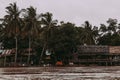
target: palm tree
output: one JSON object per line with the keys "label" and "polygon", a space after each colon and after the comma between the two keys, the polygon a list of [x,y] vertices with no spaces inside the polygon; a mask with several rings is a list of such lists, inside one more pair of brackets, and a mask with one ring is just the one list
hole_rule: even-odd
{"label": "palm tree", "polygon": [[82,33],[80,34],[81,38],[80,36],[80,42],[81,40],[83,44],[86,44],[91,45],[96,44],[96,38],[98,35],[98,28],[96,26],[92,27],[92,25],[87,21],[85,21],[85,23],[82,29]]}
{"label": "palm tree", "polygon": [[4,31],[4,33],[5,31],[4,36],[11,37],[13,37],[14,35],[15,41],[16,46],[15,44],[16,47],[15,61],[16,64],[17,60],[17,56],[18,52],[17,53],[18,49],[18,46],[17,48],[18,44],[18,36],[20,32],[21,24],[21,18],[19,16],[22,11],[23,10],[19,10],[16,4],[17,3],[12,3],[14,4],[10,3],[10,4],[7,8],[6,6],[7,11],[6,9],[7,15],[4,16],[4,20],[3,25],[5,26]]}
{"label": "palm tree", "polygon": [[36,14],[36,9],[31,6],[29,7],[31,8],[27,8],[26,11],[26,15],[24,16],[25,20],[24,18],[25,24],[25,25],[23,29],[24,35],[24,36],[28,36],[29,40],[29,52],[27,62],[29,64],[31,52],[30,53],[31,49],[30,51],[31,47],[31,45],[33,37],[33,36],[36,37],[39,33],[40,25],[40,21],[39,20],[40,16]]}
{"label": "palm tree", "polygon": [[108,32],[111,32],[116,33],[117,31],[117,27],[118,29],[117,25],[118,27],[117,22],[118,22],[117,19],[108,18],[110,19],[107,20],[108,26]]}
{"label": "palm tree", "polygon": [[[108,25],[102,24],[101,25],[99,30],[100,34],[99,39],[98,37],[98,41],[99,43],[97,44],[104,45],[116,45],[116,41],[119,42],[119,24],[117,24],[117,20],[115,19],[109,18],[107,21]],[[117,44],[119,44],[118,42]]]}
{"label": "palm tree", "polygon": [[2,24],[0,24],[0,42],[1,42],[3,35],[3,30],[4,28]]}
{"label": "palm tree", "polygon": [[99,32],[101,33],[101,37],[102,36],[108,33],[114,34],[115,33],[116,35],[118,28],[119,30],[119,25],[117,25],[117,20],[115,19],[110,18],[107,20],[108,26],[104,25],[106,24],[101,24],[100,27]]}
{"label": "palm tree", "polygon": [[44,14],[41,14],[42,18],[42,20],[41,20],[44,28],[45,30],[43,32],[45,38],[44,42],[45,40],[43,47],[40,58],[40,62],[42,59],[43,54],[46,50],[50,50],[48,48],[48,40],[51,35],[52,30],[53,26],[54,28],[56,24],[57,26],[57,20],[53,20],[53,15],[50,13],[48,12]]}

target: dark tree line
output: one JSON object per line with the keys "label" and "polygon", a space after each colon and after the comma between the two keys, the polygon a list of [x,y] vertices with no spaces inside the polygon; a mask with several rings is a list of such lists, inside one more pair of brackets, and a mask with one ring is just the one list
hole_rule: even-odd
{"label": "dark tree line", "polygon": [[76,26],[76,25],[70,22],[65,23],[64,21],[61,21],[59,25],[57,20],[53,20],[53,14],[48,12],[46,13],[37,14],[36,11],[37,9],[31,6],[28,8],[19,10],[18,6],[14,3],[6,7],[6,13],[7,13],[1,21],[2,24],[0,24],[0,40],[5,49],[10,49],[14,48],[16,49],[15,62],[16,62],[18,50],[22,49],[29,48],[28,60],[27,61],[29,64],[30,56],[30,48],[36,50],[37,54],[36,53],[37,57],[38,60],[42,60],[43,56],[44,56],[46,51],[49,51],[53,55],[59,58],[60,57],[63,55],[68,55],[73,53],[76,52],[78,44],[79,45],[108,45],[119,46],[120,44],[120,25],[116,19],[114,19],[110,18],[106,21],[107,25],[103,24],[100,24],[100,26],[95,26],[91,25],[89,21],[85,21],[85,23],[84,24],[80,26]]}

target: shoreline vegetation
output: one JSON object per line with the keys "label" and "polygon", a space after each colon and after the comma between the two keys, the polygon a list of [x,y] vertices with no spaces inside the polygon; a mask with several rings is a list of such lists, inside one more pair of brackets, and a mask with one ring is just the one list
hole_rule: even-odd
{"label": "shoreline vegetation", "polygon": [[[79,55],[81,54],[77,53],[78,51],[78,46],[81,45],[88,46],[92,45],[97,46],[120,46],[120,24],[117,19],[114,19],[110,18],[105,22],[108,24],[101,24],[98,26],[91,25],[89,21],[84,21],[86,22],[79,26],[76,26],[74,23],[55,20],[53,18],[53,14],[49,12],[43,13],[37,13],[37,9],[32,6],[29,7],[25,9],[20,10],[16,3],[10,3],[6,8],[5,10],[7,14],[4,17],[0,19],[1,24],[0,25],[0,50],[1,48],[0,54],[1,52],[0,61],[0,65],[3,66],[19,66],[19,63],[23,65],[24,66],[40,65],[45,64],[49,66],[51,64],[55,65],[59,61],[60,65],[67,64],[71,63],[72,66],[73,62],[68,59],[72,59],[72,57],[69,57],[75,53]],[[100,55],[96,56],[101,59],[102,58],[106,58],[106,56],[98,56]],[[100,63],[103,65],[111,65],[111,63]],[[83,57],[88,59],[92,57],[86,56]],[[113,60],[117,57],[116,56],[112,56],[112,60]],[[116,62],[115,65],[117,64]]]}

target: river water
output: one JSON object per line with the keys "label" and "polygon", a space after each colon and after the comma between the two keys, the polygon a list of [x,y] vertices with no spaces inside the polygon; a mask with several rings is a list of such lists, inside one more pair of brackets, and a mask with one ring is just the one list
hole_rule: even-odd
{"label": "river water", "polygon": [[14,68],[16,67],[8,68],[0,68],[0,80],[120,80],[120,68],[119,66],[103,67],[95,67],[92,66],[88,67],[28,67]]}

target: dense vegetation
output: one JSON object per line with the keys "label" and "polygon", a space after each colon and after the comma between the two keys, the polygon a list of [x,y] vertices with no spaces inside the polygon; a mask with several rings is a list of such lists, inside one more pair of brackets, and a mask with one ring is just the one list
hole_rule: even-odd
{"label": "dense vegetation", "polygon": [[[20,10],[16,4],[17,3],[13,3],[6,7],[6,14],[2,20],[1,18],[0,31],[0,40],[5,49],[10,49],[14,48],[16,49],[15,62],[16,62],[18,50],[22,49],[31,48],[35,50],[36,50],[37,54],[36,53],[37,57],[36,59],[41,60],[43,57],[46,51],[49,51],[53,55],[57,57],[64,55],[72,54],[72,53],[76,52],[77,48],[76,49],[77,45],[112,45],[116,46],[120,45],[120,25],[116,19],[114,19],[110,18],[106,21],[107,25],[103,24],[100,24],[100,26],[95,26],[91,25],[89,21],[85,21],[81,26],[77,26],[74,24],[70,22],[65,23],[67,22],[61,21],[59,25],[57,20],[53,20],[53,16],[52,13],[46,12],[48,13],[39,13],[41,14],[36,13],[36,11],[37,9],[31,6],[29,8]],[[29,64],[30,57],[29,55],[28,58],[28,62]],[[29,49],[29,53],[30,55],[30,51]]]}

